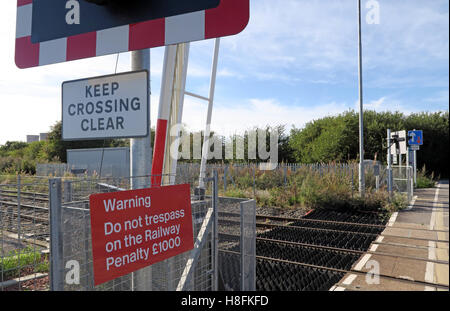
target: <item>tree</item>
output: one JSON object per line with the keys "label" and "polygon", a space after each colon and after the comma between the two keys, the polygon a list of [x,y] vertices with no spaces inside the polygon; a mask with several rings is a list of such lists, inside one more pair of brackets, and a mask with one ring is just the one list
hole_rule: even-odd
{"label": "tree", "polygon": [[[427,172],[439,174],[443,177],[449,177],[449,171],[446,163],[449,152],[449,112],[430,113],[426,112],[411,114],[407,116],[399,112],[386,112],[364,111],[364,147],[366,160],[376,158],[382,162],[386,163],[387,157],[387,129],[394,131],[420,129],[424,131],[424,144],[418,154],[418,167],[426,166]],[[353,111],[348,111],[337,116],[323,118],[310,122],[302,129],[292,128],[289,143],[296,161],[300,163],[311,163],[335,161],[340,162],[358,159],[359,145],[359,127],[358,114]]]}
{"label": "tree", "polygon": [[57,122],[51,129],[48,135],[49,147],[47,151],[47,157],[49,161],[57,159],[62,162],[67,162],[67,149],[82,149],[97,148],[118,147],[122,147],[129,146],[129,140],[121,139],[92,140],[80,141],[62,141],[62,122]]}

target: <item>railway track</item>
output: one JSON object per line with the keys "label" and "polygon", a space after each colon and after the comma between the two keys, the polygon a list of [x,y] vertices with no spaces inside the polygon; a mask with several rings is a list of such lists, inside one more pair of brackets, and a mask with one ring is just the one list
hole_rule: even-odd
{"label": "railway track", "polygon": [[[288,218],[276,216],[257,215],[256,262],[257,277],[256,282],[257,290],[316,291],[328,290],[351,270],[352,265],[367,251],[371,244],[384,229],[387,219],[383,213],[371,212],[367,213],[361,212],[354,213],[334,211],[327,213],[322,211],[311,213],[301,218]],[[236,225],[238,215],[231,213],[219,213],[219,225],[226,226]],[[238,259],[236,254],[238,250],[236,246],[221,251],[222,264],[227,261]],[[229,241],[225,245],[231,246],[238,244],[238,236],[221,232],[219,240]]]}
{"label": "railway track", "polygon": [[[378,212],[363,212],[315,211],[301,218],[293,218],[263,215],[256,215],[257,236],[256,241],[256,252],[257,290],[286,290],[290,291],[313,290],[328,290],[351,270],[352,265],[367,251],[371,244],[384,229],[387,222],[386,214]],[[48,195],[41,193],[21,192],[20,199],[22,233],[27,232],[28,225],[41,240],[47,238],[49,233],[48,218]],[[220,263],[222,273],[235,277],[239,275],[240,268],[238,243],[240,235],[220,231],[220,228],[235,227],[239,224],[239,213],[219,212],[219,236],[223,246],[220,251]],[[17,193],[3,189],[0,193],[0,208],[3,229],[9,223],[17,223],[18,218],[17,203]],[[11,231],[18,230],[10,227]]]}
{"label": "railway track", "polygon": [[20,192],[20,211],[19,206],[17,191],[1,189],[0,192],[0,226],[1,230],[10,234],[20,234],[22,237],[36,239],[42,241],[46,241],[49,237],[50,230],[49,225],[48,195],[42,193],[24,192]]}

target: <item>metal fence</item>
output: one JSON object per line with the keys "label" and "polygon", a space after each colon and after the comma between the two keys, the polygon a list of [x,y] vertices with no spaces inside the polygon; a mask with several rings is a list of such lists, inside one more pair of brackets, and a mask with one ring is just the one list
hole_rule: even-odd
{"label": "metal fence", "polygon": [[124,165],[120,164],[115,165],[109,164],[102,164],[101,169],[97,168],[92,169],[89,165],[70,165],[63,163],[58,163],[54,164],[36,164],[36,175],[39,176],[66,177],[73,175],[74,176],[100,176],[104,178],[107,177],[121,177],[126,178],[129,174],[129,166]]}
{"label": "metal fence", "polygon": [[[156,291],[175,290],[180,279],[189,256],[188,252],[124,276],[98,286],[94,286],[90,218],[89,195],[96,193],[112,192],[130,189],[131,179],[122,179],[82,180],[61,181],[57,179],[50,180],[50,203],[51,211],[50,218],[52,231],[51,236],[52,273],[51,286],[53,290],[118,290],[122,291],[131,290],[151,290]],[[210,249],[211,242],[203,244],[199,252],[198,263],[195,268],[193,281],[184,289],[197,290],[213,290],[210,271],[213,269]],[[212,208],[212,199],[192,202],[192,214],[194,229],[194,235],[198,234],[208,210]],[[79,278],[76,283],[67,278],[71,265],[75,265],[79,270]],[[205,241],[211,241],[211,233],[204,237]]]}
{"label": "metal fence", "polygon": [[48,199],[48,179],[17,176],[0,176],[0,291],[9,290],[48,290],[49,252]]}
{"label": "metal fence", "polygon": [[[242,163],[224,164],[221,163],[217,164],[207,164],[205,173],[211,175],[214,170],[218,173],[218,185],[220,191],[226,194],[234,189],[253,189],[253,198],[256,198],[256,191],[267,189],[270,183],[270,187],[287,187],[295,181],[296,176],[303,174],[313,174],[324,178],[333,174],[345,177],[352,189],[356,192],[358,188],[358,176],[359,172],[358,163],[333,163],[327,164],[323,163],[311,164],[285,163],[279,163],[275,169],[271,170],[265,170],[264,164],[252,163]],[[375,161],[365,160],[365,184],[367,189],[371,189],[378,190],[384,186],[387,188],[386,166]],[[83,170],[79,170],[67,167],[64,163],[60,165],[54,164],[37,164],[37,175],[42,176],[71,176],[75,171],[78,175],[89,176],[99,176],[99,172],[87,169]],[[200,167],[200,163],[177,163],[176,183],[193,182],[198,182]],[[102,177],[117,178],[124,175],[120,172],[125,168],[119,164],[112,166],[104,166],[101,173]]]}
{"label": "metal fence", "polygon": [[408,202],[412,200],[414,193],[414,178],[413,167],[409,166],[392,166],[393,186],[393,191],[406,194]]}
{"label": "metal fence", "polygon": [[[12,177],[0,178],[0,243],[1,249],[0,274],[1,278],[0,290],[73,290],[77,291],[94,290],[141,290],[164,291],[178,290],[201,291],[217,290],[224,283],[219,281],[219,275],[235,280],[237,285],[229,287],[230,290],[254,290],[255,270],[255,251],[254,246],[256,234],[255,229],[255,202],[247,199],[231,199],[218,197],[217,184],[217,172],[207,180],[206,196],[200,200],[193,195],[197,180],[180,177],[177,183],[189,183],[191,190],[191,204],[195,246],[193,250],[98,286],[94,286],[89,198],[91,194],[128,190],[135,181],[130,178],[68,178]],[[233,250],[238,259],[238,267],[233,273],[225,272],[233,263],[222,263],[219,259],[222,253],[221,245],[227,243],[219,232],[219,211],[232,209],[238,207],[236,225],[246,236],[235,236],[242,248]],[[150,180],[150,175],[140,178]]]}
{"label": "metal fence", "polygon": [[256,252],[256,202],[253,200],[246,201],[229,198],[223,198],[218,210],[219,258],[219,290],[234,291],[247,290],[251,291],[256,290],[256,264],[255,260]]}
{"label": "metal fence", "polygon": [[[125,190],[130,189],[133,182],[130,178],[107,178],[103,179],[83,178],[61,178],[51,179],[38,177],[10,176],[0,176],[0,290],[138,290],[186,290],[205,291],[218,289],[218,275],[222,273],[218,267],[219,245],[223,238],[217,234],[218,210],[234,204],[245,202],[247,214],[253,215],[253,219],[239,217],[238,221],[246,228],[243,232],[252,232],[254,226],[255,202],[242,199],[224,199],[217,196],[217,178],[209,178],[207,196],[201,201],[192,195],[192,216],[194,229],[195,249],[99,286],[94,286],[93,277],[89,198],[90,194]],[[245,291],[255,288],[247,280],[256,278],[251,271],[238,269],[236,278],[246,277],[247,281]],[[239,256],[246,256],[247,261],[255,260],[255,254],[245,249]],[[179,183],[190,183],[192,194],[197,181],[180,178]],[[256,239],[254,235],[246,237],[249,241]],[[78,269],[78,275],[73,274],[74,269]],[[248,263],[243,269],[252,266]]]}

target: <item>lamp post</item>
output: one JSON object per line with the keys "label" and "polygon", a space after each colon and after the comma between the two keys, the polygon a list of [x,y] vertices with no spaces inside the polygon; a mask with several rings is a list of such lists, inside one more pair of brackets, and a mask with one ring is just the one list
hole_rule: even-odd
{"label": "lamp post", "polygon": [[358,56],[359,60],[358,64],[359,88],[359,152],[360,156],[359,171],[359,192],[361,197],[364,198],[365,194],[365,182],[364,159],[364,143],[363,120],[363,95],[362,72],[362,57],[361,22],[361,0],[357,0],[358,2]]}

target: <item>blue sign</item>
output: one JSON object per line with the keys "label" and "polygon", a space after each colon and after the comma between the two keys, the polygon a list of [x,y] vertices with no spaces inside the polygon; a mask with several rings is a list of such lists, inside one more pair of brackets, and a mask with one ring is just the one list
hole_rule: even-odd
{"label": "blue sign", "polygon": [[408,141],[408,145],[423,145],[423,131],[421,130],[409,131],[408,134],[409,139]]}
{"label": "blue sign", "polygon": [[162,18],[183,14],[215,8],[220,4],[220,0],[149,0],[105,1],[105,5],[99,5],[82,0],[33,0],[32,11],[32,25],[31,42],[37,43],[96,31]]}

